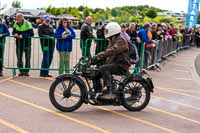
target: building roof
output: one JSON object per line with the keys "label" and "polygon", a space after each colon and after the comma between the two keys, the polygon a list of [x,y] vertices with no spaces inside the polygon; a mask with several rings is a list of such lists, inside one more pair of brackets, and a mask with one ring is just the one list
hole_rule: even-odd
{"label": "building roof", "polygon": [[40,13],[45,13],[45,11],[44,10],[40,10],[28,9],[12,8],[10,8],[0,11],[0,15],[11,16],[12,16],[19,12],[21,13],[32,14],[34,16],[36,16]]}
{"label": "building roof", "polygon": [[29,12],[24,12],[21,11],[17,12],[9,17],[11,17],[11,18],[15,17],[17,13],[22,13],[24,17],[35,17]]}
{"label": "building roof", "polygon": [[61,18],[66,18],[70,20],[79,20],[79,19],[75,17],[70,14],[63,14],[56,16],[60,19]]}
{"label": "building roof", "polygon": [[17,13],[21,13],[25,16],[24,17],[36,18],[40,18],[46,16],[44,15],[48,15],[48,16],[53,19],[57,19],[64,18],[64,17],[70,20],[79,21],[79,19],[75,17],[70,14],[64,14],[56,16],[49,13],[46,13],[45,10],[29,9],[12,8],[11,8],[8,8],[0,11],[0,15],[12,17],[15,17]]}
{"label": "building roof", "polygon": [[36,16],[39,18],[41,18],[45,16],[49,16],[51,18],[56,19],[57,17],[49,13],[40,13]]}

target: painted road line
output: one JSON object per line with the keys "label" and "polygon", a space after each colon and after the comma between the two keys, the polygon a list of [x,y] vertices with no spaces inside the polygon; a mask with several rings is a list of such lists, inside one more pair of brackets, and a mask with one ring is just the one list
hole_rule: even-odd
{"label": "painted road line", "polygon": [[190,71],[183,70],[179,69],[174,69],[174,71],[187,73],[190,73]]}
{"label": "painted road line", "polygon": [[124,117],[128,119],[129,119],[140,122],[153,127],[157,128],[170,133],[177,133],[177,132],[167,128],[162,127],[156,124],[149,122],[145,120],[140,119],[129,115],[125,114],[115,111],[109,109],[104,107],[96,107],[105,111],[107,111],[111,113],[115,114],[119,116]]}
{"label": "painted road line", "polygon": [[[14,83],[17,84],[31,88],[32,88],[36,90],[43,91],[41,92],[49,93],[49,91],[45,89],[40,88],[35,86],[30,85],[20,82],[12,80],[9,80],[9,81]],[[61,95],[57,93],[57,96],[61,96]]]}
{"label": "painted road line", "polygon": [[185,65],[172,62],[169,62],[169,66],[171,64],[172,65],[182,67],[188,67],[186,68],[191,67],[191,65],[187,65],[189,66]]}
{"label": "painted road line", "polygon": [[3,83],[4,82],[12,79],[12,77],[7,78],[2,80],[0,80],[0,83]]}
{"label": "painted road line", "polygon": [[174,78],[177,80],[182,80],[189,81],[193,81],[193,79],[189,78]]}
{"label": "painted road line", "polygon": [[5,121],[1,119],[0,120],[0,124],[4,125],[5,126],[14,130],[19,133],[30,133],[30,132],[23,129],[15,125]]}
{"label": "painted road line", "polygon": [[[190,108],[197,110],[200,110],[200,108],[192,106],[193,105],[184,104],[179,102],[173,101],[175,100],[170,100],[162,97],[156,96],[151,96],[155,98],[156,98],[169,102],[184,106]],[[24,86],[38,90],[44,92],[48,93],[49,91],[45,89],[40,88],[35,86],[30,85],[20,82],[12,80],[8,80],[11,82]]]}
{"label": "painted road line", "polygon": [[177,89],[173,88],[169,88],[167,89],[172,90],[180,92],[191,93],[200,94],[199,90],[189,90]]}
{"label": "painted road line", "polygon": [[151,97],[155,98],[165,101],[179,105],[189,108],[197,110],[200,110],[200,108],[199,107],[191,106],[193,105],[183,104],[183,103],[172,100],[167,99],[162,97],[157,96],[153,96]]}
{"label": "painted road line", "polygon": [[[100,107],[93,106],[99,109],[103,110],[107,109],[105,110],[116,115],[131,119],[132,120],[134,120],[140,122],[149,126],[151,126],[158,129],[171,133],[175,133],[176,132],[172,130],[158,125],[144,120],[128,115],[122,113],[116,112],[118,111],[113,111],[106,108]],[[24,86],[34,89],[44,92],[47,92],[48,94],[48,90],[37,87],[23,83],[16,81],[10,80],[11,82]]]}
{"label": "painted road line", "polygon": [[167,88],[156,87],[156,89],[164,90],[165,91],[176,94],[185,96],[190,97],[197,99],[200,99],[200,97],[199,97],[185,93],[181,92],[179,92],[167,89]]}
{"label": "painted road line", "polygon": [[152,110],[166,114],[180,119],[186,120],[193,123],[200,125],[200,121],[195,120],[190,118],[184,117],[184,116],[173,113],[168,112],[160,109],[149,106],[146,108],[148,108]]}
{"label": "painted road line", "polygon": [[[40,87],[37,87],[30,85],[20,82],[13,80],[8,80],[11,82],[21,85],[29,87],[35,89],[45,92],[48,92],[48,90],[39,88]],[[195,109],[195,108],[194,106],[189,105],[178,102],[173,101],[175,102],[172,101],[174,100],[170,100],[163,97],[153,96],[154,97],[165,100],[166,101],[175,103],[181,105],[193,108]],[[166,88],[166,89],[174,91],[175,90],[177,89],[170,88]],[[200,108],[196,108],[198,111],[199,109]],[[161,89],[161,87],[157,88],[160,89]],[[178,88],[177,90],[179,90]],[[178,91],[177,93],[179,93]],[[195,91],[194,93],[196,93]]]}
{"label": "painted road line", "polygon": [[49,77],[39,77],[33,76],[29,76],[29,78],[40,79],[51,80],[52,81],[56,79],[52,77],[53,78]]}
{"label": "painted road line", "polygon": [[35,89],[36,90],[37,90],[48,93],[50,92],[46,89],[43,89],[38,87],[27,84],[17,81],[13,80],[9,80],[9,81],[19,85],[24,86]]}
{"label": "painted road line", "polygon": [[83,121],[73,117],[65,115],[61,113],[55,112],[55,111],[44,107],[33,103],[27,101],[16,97],[10,95],[5,93],[0,92],[0,95],[5,97],[11,99],[20,103],[22,103],[37,109],[53,114],[57,116],[65,119],[68,120],[72,121],[79,124],[90,128],[103,133],[112,133],[110,132],[109,131],[98,127],[94,125]]}

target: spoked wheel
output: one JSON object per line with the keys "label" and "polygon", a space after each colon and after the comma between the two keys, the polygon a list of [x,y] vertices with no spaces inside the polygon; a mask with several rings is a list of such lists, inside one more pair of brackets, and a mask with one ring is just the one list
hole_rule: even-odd
{"label": "spoked wheel", "polygon": [[126,85],[124,89],[123,100],[123,106],[127,109],[131,111],[140,111],[144,109],[148,104],[150,100],[150,90],[146,84],[141,81],[142,82],[138,81],[133,81],[127,84]]}
{"label": "spoked wheel", "polygon": [[51,86],[49,93],[50,100],[53,105],[59,110],[65,112],[71,112],[76,110],[83,104],[84,100],[85,89],[81,86],[80,82],[79,82],[75,79],[71,77],[64,77],[60,79],[56,79],[52,85]]}

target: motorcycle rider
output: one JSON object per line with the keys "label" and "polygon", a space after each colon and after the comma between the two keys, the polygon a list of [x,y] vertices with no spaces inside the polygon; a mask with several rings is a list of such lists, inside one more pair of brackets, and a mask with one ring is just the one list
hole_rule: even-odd
{"label": "motorcycle rider", "polygon": [[121,28],[119,24],[115,22],[110,22],[105,28],[105,37],[108,41],[109,39],[109,44],[106,50],[97,54],[97,55],[92,58],[92,64],[96,64],[98,61],[106,59],[106,61],[105,65],[100,66],[100,74],[102,77],[107,87],[107,90],[109,92],[100,97],[102,98],[105,99],[113,99],[117,96],[113,93],[115,93],[115,89],[112,82],[112,76],[113,74],[118,75],[123,75],[128,71],[130,66],[129,57],[129,46],[127,41],[121,37],[120,32],[121,34]]}

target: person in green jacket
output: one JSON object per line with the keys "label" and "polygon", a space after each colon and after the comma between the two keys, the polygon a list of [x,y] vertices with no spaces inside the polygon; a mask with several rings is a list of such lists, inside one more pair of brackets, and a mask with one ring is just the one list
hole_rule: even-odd
{"label": "person in green jacket", "polygon": [[[31,55],[31,37],[34,35],[33,32],[32,24],[24,19],[23,14],[19,13],[16,16],[16,22],[14,23],[13,30],[13,34],[16,39],[16,45],[17,63],[17,67],[18,67],[20,72],[19,76],[29,76],[30,65]],[[25,69],[23,66],[23,60],[22,62],[23,57],[23,53],[25,53]]]}

